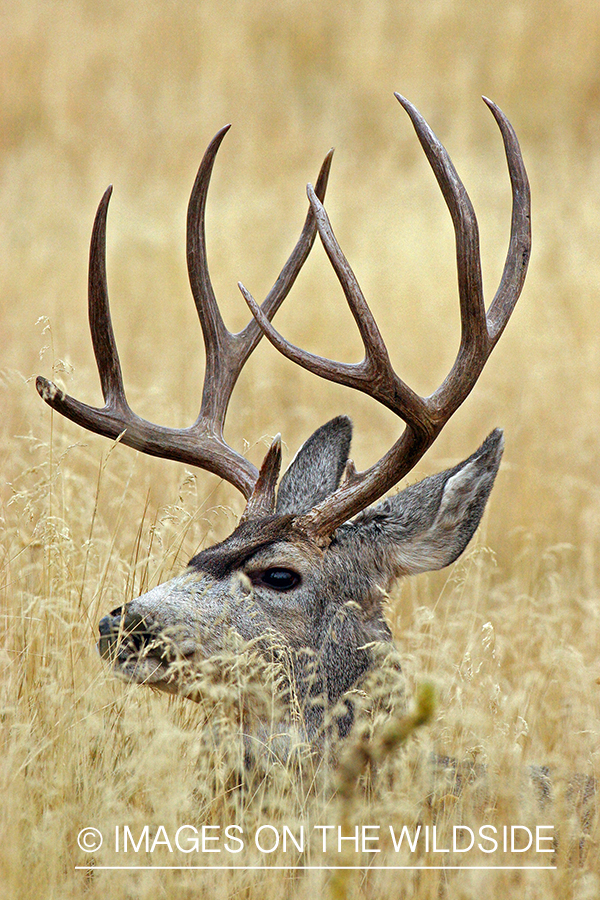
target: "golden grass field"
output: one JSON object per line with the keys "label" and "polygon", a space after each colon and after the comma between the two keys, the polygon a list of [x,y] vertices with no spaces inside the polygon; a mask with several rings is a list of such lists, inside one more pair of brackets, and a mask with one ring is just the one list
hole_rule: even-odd
{"label": "golden grass field", "polygon": [[[299,0],[218,3],[6,0],[0,12],[0,64],[1,580],[2,613],[0,891],[4,898],[257,898],[261,897],[476,898],[487,896],[592,900],[600,895],[600,829],[595,811],[584,821],[562,790],[574,772],[600,777],[600,11],[594,0],[499,0],[495,3],[361,0],[343,5]],[[395,89],[417,104],[452,155],[479,213],[485,285],[491,299],[502,271],[510,221],[510,195],[500,135],[479,95],[488,95],[506,111],[519,135],[533,194],[533,256],[523,296],[479,383],[410,481],[468,456],[495,425],[505,428],[505,458],[482,526],[464,558],[448,570],[402,583],[388,605],[410,694],[425,680],[437,685],[437,711],[369,786],[361,780],[349,798],[333,794],[338,772],[309,775],[279,768],[251,789],[233,790],[227,772],[231,696],[207,709],[114,680],[94,649],[98,620],[113,607],[180,570],[197,549],[229,533],[241,509],[241,496],[212,476],[110,444],[53,415],[34,391],[35,374],[54,378],[80,399],[101,404],[86,318],[87,251],[94,210],[108,182],[115,185],[108,226],[108,271],[114,322],[132,407],[166,426],[190,424],[200,403],[203,353],[185,269],[185,208],[197,166],[210,137],[226,122],[234,123],[217,160],[209,201],[208,238],[212,278],[229,327],[241,328],[248,315],[235,283],[240,279],[262,300],[296,239],[307,205],[305,191],[330,146],[337,148],[326,202],[336,232],[380,323],[399,374],[422,393],[435,389],[451,365],[459,334],[451,220],[407,118],[392,96]],[[245,865],[361,864],[357,871],[82,871],[75,866],[242,864],[232,855],[97,852],[92,858],[76,846],[79,829],[144,828],[238,824],[249,834],[261,824],[411,825],[432,824],[553,825],[560,838],[555,856],[455,854],[441,862],[463,870],[380,871],[367,866],[415,863],[410,854],[381,853],[245,854]],[[400,424],[372,401],[295,369],[263,341],[242,375],[228,415],[228,441],[258,462],[271,436],[281,430],[289,458],[310,432],[330,416],[346,411],[355,422],[354,459],[365,468],[394,441]],[[276,323],[293,342],[340,359],[358,360],[361,342],[321,247],[317,244]],[[488,794],[438,795],[430,802],[425,759],[431,750],[488,766]],[[529,764],[549,765],[556,780],[556,802],[541,810],[522,781]],[[541,862],[553,870],[466,869],[464,865],[531,865]],[[440,863],[432,853],[419,856],[418,864]]]}

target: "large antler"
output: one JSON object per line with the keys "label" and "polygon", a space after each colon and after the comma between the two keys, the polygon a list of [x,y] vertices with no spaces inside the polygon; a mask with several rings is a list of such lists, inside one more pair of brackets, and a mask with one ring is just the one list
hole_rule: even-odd
{"label": "large antler", "polygon": [[407,424],[399,439],[379,461],[363,473],[352,472],[337,491],[300,519],[299,525],[325,543],[338,526],[378,499],[410,471],[433,442],[448,420],[469,394],[507,323],[523,287],[530,254],[530,197],[528,181],[516,135],[508,120],[496,105],[484,98],[500,129],[505,147],[513,198],[510,244],[500,285],[487,313],[483,297],[477,220],[469,197],[446,151],[417,110],[405,98],[395,95],[410,117],[448,206],[455,229],[461,321],[461,341],[455,363],[441,386],[430,397],[422,398],[400,379],[392,368],[386,346],[356,279],[338,244],[323,206],[309,184],[308,194],[322,242],[342,287],[364,344],[365,358],[360,364],[346,364],[316,356],[290,344],[276,331],[247,290],[240,283],[240,288],[254,316],[271,343],[289,359],[321,377],[365,392],[393,411]]}
{"label": "large antler", "polygon": [[[259,473],[255,466],[224,442],[223,429],[227,406],[236,381],[244,364],[262,337],[262,331],[253,318],[240,333],[230,333],[225,326],[216,301],[208,270],[205,235],[205,211],[208,188],[216,154],[230,125],[221,129],[210,143],[202,160],[189,201],[187,225],[187,260],[190,283],[202,329],[206,352],[206,367],[201,406],[197,420],[191,427],[182,429],[167,428],[146,421],[131,410],[126,399],[120,363],[110,316],[105,263],[106,219],[112,187],[107,188],[98,208],[91,238],[89,272],[89,316],[91,335],[105,402],[103,409],[91,407],[71,397],[40,375],[35,382],[42,398],[58,412],[87,429],[113,439],[121,438],[123,443],[148,454],[176,460],[200,467],[218,475],[238,488],[247,499],[251,495]],[[311,205],[298,242],[261,307],[262,314],[269,322],[289,292],[316,238],[315,214]],[[325,158],[318,177],[316,192],[320,199],[324,198],[332,157],[332,151]]]}

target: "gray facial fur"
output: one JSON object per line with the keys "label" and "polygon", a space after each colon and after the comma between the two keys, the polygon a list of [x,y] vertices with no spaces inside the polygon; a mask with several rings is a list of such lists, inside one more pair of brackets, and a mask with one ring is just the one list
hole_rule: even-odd
{"label": "gray facial fur", "polygon": [[[503,447],[502,432],[494,430],[475,453],[451,469],[432,476],[376,504],[337,529],[328,547],[323,548],[297,527],[297,518],[337,489],[348,461],[352,422],[343,416],[324,424],[303,445],[280,482],[275,514],[241,523],[227,539],[193,557],[185,573],[139,597],[101,621],[99,651],[113,662],[116,671],[128,680],[147,683],[166,691],[196,697],[199,689],[195,673],[202,661],[224,652],[232,638],[252,643],[265,656],[286,657],[291,690],[300,703],[307,738],[313,739],[322,726],[326,709],[334,707],[347,691],[356,686],[374,663],[370,645],[393,640],[381,608],[383,595],[399,576],[446,567],[463,552],[479,523],[499,466]],[[352,723],[350,706],[338,717],[338,730],[344,735]]]}

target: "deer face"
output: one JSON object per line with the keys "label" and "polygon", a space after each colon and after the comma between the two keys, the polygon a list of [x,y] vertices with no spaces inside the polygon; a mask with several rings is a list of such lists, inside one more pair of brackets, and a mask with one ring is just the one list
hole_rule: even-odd
{"label": "deer face", "polygon": [[290,515],[243,524],[224,541],[202,552],[192,559],[184,573],[141,596],[101,621],[99,649],[103,656],[113,657],[116,671],[131,680],[147,683],[171,692],[186,692],[194,678],[194,664],[224,652],[238,641],[258,643],[264,654],[275,649],[294,651],[310,646],[315,597],[322,595],[323,575],[323,552],[303,535],[295,532],[290,524]]}
{"label": "deer face", "polygon": [[218,657],[242,642],[269,658],[283,655],[292,662],[295,694],[307,701],[318,690],[331,705],[358,681],[371,664],[371,645],[392,638],[383,616],[382,600],[391,583],[401,575],[444,567],[462,552],[477,527],[498,468],[502,451],[501,432],[493,432],[475,454],[454,468],[431,477],[378,504],[338,528],[327,546],[321,547],[299,524],[314,502],[336,488],[348,457],[351,424],[342,416],[321,427],[307,440],[281,481],[277,498],[278,514],[244,521],[228,538],[194,557],[183,574],[136,599],[100,621],[100,654],[112,660],[116,671],[126,679],[200,699],[203,685],[198,677],[202,661]]}

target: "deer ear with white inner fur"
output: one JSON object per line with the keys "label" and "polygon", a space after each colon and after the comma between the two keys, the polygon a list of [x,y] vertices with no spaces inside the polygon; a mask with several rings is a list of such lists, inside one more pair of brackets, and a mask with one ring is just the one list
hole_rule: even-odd
{"label": "deer ear with white inner fur", "polygon": [[392,581],[399,576],[441,569],[456,560],[466,548],[480,522],[500,464],[503,448],[503,437],[501,429],[496,429],[470,457],[452,468],[426,478],[372,507],[338,530],[336,539],[345,556],[354,557],[359,544],[363,559],[368,551],[373,565],[389,580],[380,587],[387,588]]}

